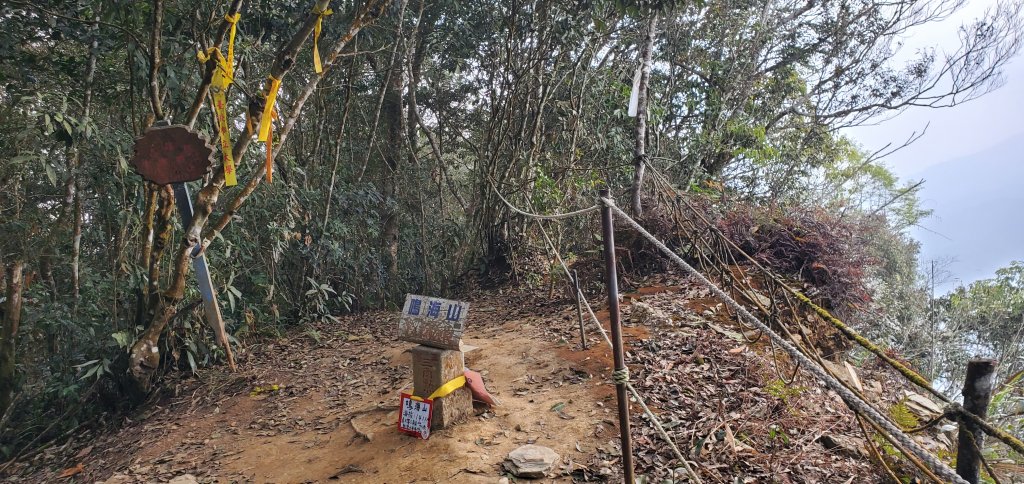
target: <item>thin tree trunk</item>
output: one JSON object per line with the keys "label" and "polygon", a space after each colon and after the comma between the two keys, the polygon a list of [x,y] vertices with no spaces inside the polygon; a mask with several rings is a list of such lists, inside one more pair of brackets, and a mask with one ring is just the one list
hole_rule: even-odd
{"label": "thin tree trunk", "polygon": [[385,265],[385,279],[381,285],[383,292],[381,302],[383,303],[391,297],[397,287],[399,234],[399,213],[397,199],[402,147],[405,143],[403,132],[402,90],[405,83],[405,59],[408,54],[407,49],[400,49],[405,40],[402,27],[407,0],[403,0],[397,20],[398,26],[395,39],[396,53],[392,60],[381,111],[385,123],[386,141],[383,152],[385,167],[382,184],[383,198],[382,202],[384,215],[381,230],[381,248]]}
{"label": "thin tree trunk", "polygon": [[[80,175],[80,163],[82,147],[76,144],[71,161],[71,176],[69,181],[73,196],[72,258],[71,263],[71,279],[73,291],[73,304],[72,315],[77,316],[80,299],[80,262],[83,216],[83,210],[80,192],[81,188]],[[88,125],[91,113],[91,105],[97,61],[98,41],[98,14],[91,29],[93,38],[90,44],[90,51],[86,68],[82,123]]]}
{"label": "thin tree trunk", "polygon": [[647,160],[646,148],[648,89],[653,54],[653,50],[657,24],[657,14],[652,12],[647,27],[646,39],[641,56],[641,76],[638,88],[638,104],[635,135],[634,160],[635,169],[631,197],[631,204],[632,210],[636,216],[642,215],[641,195]]}
{"label": "thin tree trunk", "polygon": [[[173,191],[170,185],[165,185],[158,188],[159,208],[156,219],[156,225],[159,229],[153,242],[152,253],[148,269],[147,303],[147,307],[155,309],[158,303],[159,295],[159,284],[161,264],[163,256],[170,244],[171,235],[173,230],[173,217],[175,206]],[[149,318],[153,314],[147,314]]]}
{"label": "thin tree trunk", "polygon": [[[321,232],[325,232],[329,218],[333,195],[336,182],[337,171],[340,160],[346,126],[352,103],[352,91],[358,63],[354,58],[350,65],[345,97],[345,104],[338,132],[329,187],[326,197],[324,215]],[[353,51],[358,51],[358,38],[353,43]]]}
{"label": "thin tree trunk", "polygon": [[0,327],[0,416],[6,411],[14,398],[16,371],[16,342],[21,316],[24,262],[19,258],[9,263],[5,269],[6,283],[6,303],[2,316],[2,327]]}
{"label": "thin tree trunk", "polygon": [[[156,229],[156,213],[158,202],[157,188],[155,184],[149,183],[144,185],[145,211],[143,217],[143,229],[145,236],[139,258],[139,266],[148,269],[151,261]],[[148,285],[136,288],[136,325],[145,324],[146,315],[149,314],[149,306],[150,295],[148,291]],[[119,267],[115,257],[114,271]]]}
{"label": "thin tree trunk", "polygon": [[159,92],[159,71],[162,61],[160,54],[160,47],[163,17],[163,0],[153,0],[153,23],[151,27],[151,50],[149,78],[149,91],[152,110],[156,120],[160,120],[165,118],[162,106],[161,99]]}

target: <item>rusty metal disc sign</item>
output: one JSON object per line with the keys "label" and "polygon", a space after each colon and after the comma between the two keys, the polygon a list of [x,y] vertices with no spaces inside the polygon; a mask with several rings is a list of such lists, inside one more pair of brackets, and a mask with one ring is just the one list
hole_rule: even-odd
{"label": "rusty metal disc sign", "polygon": [[131,163],[135,169],[144,179],[161,185],[199,180],[210,171],[213,163],[214,147],[200,134],[183,125],[170,125],[149,127],[142,137],[135,141],[134,154]]}

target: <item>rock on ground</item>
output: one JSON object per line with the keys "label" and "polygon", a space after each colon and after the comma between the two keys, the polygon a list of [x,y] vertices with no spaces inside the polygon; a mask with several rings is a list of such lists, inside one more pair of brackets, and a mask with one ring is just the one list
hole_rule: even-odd
{"label": "rock on ground", "polygon": [[507,470],[517,477],[526,478],[540,478],[545,476],[555,465],[561,457],[551,449],[543,446],[529,444],[522,446],[509,453],[504,465]]}

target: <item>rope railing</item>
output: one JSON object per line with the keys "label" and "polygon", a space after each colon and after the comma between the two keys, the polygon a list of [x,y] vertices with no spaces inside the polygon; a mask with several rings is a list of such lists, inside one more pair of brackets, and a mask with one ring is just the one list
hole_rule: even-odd
{"label": "rope railing", "polygon": [[958,475],[948,466],[914,441],[899,428],[825,370],[755,316],[702,274],[691,266],[622,210],[610,199],[604,198],[600,201],[605,204],[623,220],[667,256],[673,262],[709,289],[718,298],[749,323],[763,332],[777,345],[787,352],[791,357],[838,395],[850,406],[888,434],[917,458],[928,465],[939,477],[958,484],[967,482]]}
{"label": "rope railing", "polygon": [[[606,205],[673,262],[708,288],[731,309],[736,312],[738,320],[743,321],[769,337],[769,341],[783,349],[798,365],[814,375],[833,391],[861,418],[900,449],[911,461],[931,477],[939,477],[958,484],[966,482],[943,462],[917,444],[901,429],[864,399],[856,390],[849,387],[821,363],[807,356],[806,349],[801,350],[773,330],[649,232],[620,208],[609,198],[601,198],[599,204],[576,211],[552,215],[530,213],[515,206],[502,195],[492,183],[496,195],[514,212],[535,220],[546,242],[568,279],[572,279],[571,272],[539,220],[562,220],[592,212]],[[775,284],[807,306],[847,337],[879,357],[909,380],[948,404],[941,418],[971,421],[987,434],[1001,441],[1024,456],[1024,444],[1014,436],[992,425],[982,418],[965,411],[948,397],[934,389],[922,376],[885,354],[881,349],[765,267],[741,249],[700,213],[656,170],[651,170],[658,183],[674,191],[677,200],[681,200],[707,229],[704,233],[718,240],[719,247],[725,247],[737,251]],[[702,482],[655,414],[651,411],[638,391],[629,381],[628,372],[617,372],[613,377],[617,383],[624,383],[657,431],[683,465],[689,477],[696,482]],[[725,262],[708,254],[700,255],[700,248],[691,239],[691,247],[698,249],[698,259],[706,272],[710,266],[718,267],[722,279],[734,279],[735,275],[721,267]],[[577,288],[577,296],[605,341],[611,347],[611,340],[582,290]],[[754,290],[749,284],[738,284],[734,288],[748,300],[747,290]],[[754,301],[760,312],[765,313],[768,309]],[[704,247],[714,252],[710,244],[703,240]]]}
{"label": "rope railing", "polygon": [[[639,404],[659,435],[671,449],[677,460],[681,462],[689,478],[694,482],[699,484],[703,482],[693,469],[689,461],[684,456],[657,416],[646,404],[643,398],[630,381],[627,367],[624,373],[613,374],[613,382],[618,383],[623,382],[635,400]],[[578,300],[582,303],[594,324],[609,347],[613,346],[610,337],[600,321],[582,290],[576,286]],[[539,219],[535,218],[536,223],[546,243],[558,261],[567,278],[572,279],[571,272],[554,245]]]}
{"label": "rope railing", "polygon": [[978,426],[982,431],[1005,444],[1020,455],[1024,456],[1024,441],[992,424],[957,405],[947,396],[934,388],[924,377],[884,352],[880,347],[820,306],[816,304],[807,296],[787,283],[779,276],[767,268],[737,245],[688,201],[683,196],[668,180],[664,175],[652,167],[648,166],[653,179],[664,188],[671,191],[707,229],[717,239],[741,255],[762,273],[838,330],[847,338],[864,348],[894,369],[914,384],[943,401],[948,406],[941,416],[951,420],[965,419]]}
{"label": "rope railing", "polygon": [[595,211],[599,209],[599,205],[596,204],[586,208],[570,212],[556,214],[546,215],[527,212],[515,206],[503,196],[494,184],[493,179],[489,181],[494,192],[507,207],[514,212],[529,218],[537,220],[561,220],[583,215]]}

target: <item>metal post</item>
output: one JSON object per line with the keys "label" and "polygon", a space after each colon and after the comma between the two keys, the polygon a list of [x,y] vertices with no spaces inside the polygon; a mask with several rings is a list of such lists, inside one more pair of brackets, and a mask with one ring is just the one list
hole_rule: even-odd
{"label": "metal post", "polygon": [[572,276],[575,293],[579,326],[582,349],[586,351],[587,347],[582,305],[582,296],[577,272],[575,269]]}
{"label": "metal post", "polygon": [[[987,416],[987,409],[990,404],[996,366],[995,360],[989,359],[972,359],[968,363],[963,391],[963,409],[983,419]],[[971,484],[978,484],[981,462],[981,451],[984,441],[984,433],[978,426],[966,419],[961,419],[959,424],[958,445],[956,471],[958,475]]]}
{"label": "metal post", "polygon": [[[617,373],[626,370],[624,359],[621,332],[620,310],[618,294],[614,234],[612,214],[611,208],[601,202],[601,206],[604,252],[606,267],[606,283],[609,300],[609,310],[614,363],[614,368]],[[626,382],[618,382],[616,386],[616,390],[624,475],[626,484],[634,484],[635,481],[630,430],[629,409]],[[608,189],[603,189],[599,191],[600,198],[610,198],[610,193]]]}

